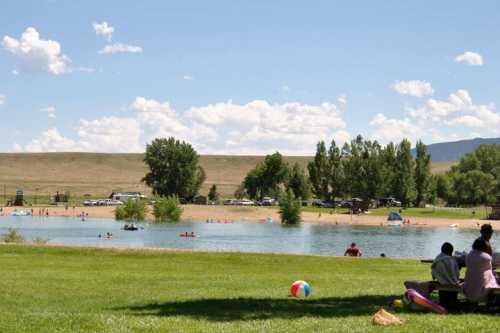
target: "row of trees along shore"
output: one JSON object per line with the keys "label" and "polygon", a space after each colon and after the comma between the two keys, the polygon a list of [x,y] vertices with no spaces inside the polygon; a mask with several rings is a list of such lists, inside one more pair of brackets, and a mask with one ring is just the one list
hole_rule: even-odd
{"label": "row of trees along shore", "polygon": [[[420,206],[440,200],[453,205],[475,205],[495,202],[500,192],[500,145],[482,145],[473,152],[465,155],[458,164],[445,173],[431,174],[430,157],[424,144],[420,141],[416,143],[416,157],[412,156],[410,141],[406,139],[397,144],[391,143],[384,146],[375,141],[366,140],[360,135],[353,140],[340,147],[333,140],[328,147],[322,140],[317,145],[315,156],[304,169],[297,163],[290,166],[279,152],[266,156],[264,160],[248,173],[235,193],[235,197],[247,197],[251,199],[261,199],[267,196],[279,199],[289,192],[295,198],[304,200],[313,197],[324,200],[346,199],[355,197],[368,200],[384,197],[393,197],[401,202],[405,207]],[[199,163],[199,156],[189,143],[179,141],[174,138],[158,138],[147,145],[144,161],[149,166],[149,171],[142,180],[151,187],[154,195],[160,197],[176,197],[190,202],[198,193],[205,179],[205,172]],[[217,187],[213,185],[210,190],[210,199],[218,199]]]}
{"label": "row of trees along shore", "polygon": [[368,200],[384,197],[393,197],[402,202],[404,207],[415,206],[420,207],[428,203],[436,204],[438,200],[453,205],[470,205],[487,204],[495,202],[500,194],[500,145],[483,145],[471,153],[465,155],[458,164],[454,166],[447,173],[432,174],[430,157],[423,142],[417,141],[415,159],[412,155],[410,142],[405,139],[398,144],[390,143],[384,146],[375,141],[365,140],[359,136],[340,147],[332,140],[328,149],[323,141],[318,142],[315,157],[307,166],[307,172],[297,164],[290,167],[279,153],[266,156],[265,160],[249,172],[234,195],[241,197],[247,196],[252,199],[261,199],[266,196],[280,198],[284,192],[291,191],[296,198],[307,199],[313,196],[319,199],[331,201],[338,199],[357,198]]}

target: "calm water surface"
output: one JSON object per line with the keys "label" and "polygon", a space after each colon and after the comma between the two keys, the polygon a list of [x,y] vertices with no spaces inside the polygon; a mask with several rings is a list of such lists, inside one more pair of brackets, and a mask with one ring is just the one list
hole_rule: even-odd
{"label": "calm water surface", "polygon": [[[8,228],[15,228],[28,240],[38,237],[49,239],[48,243],[59,243],[98,246],[158,247],[224,251],[263,252],[273,252],[303,254],[342,255],[347,245],[353,241],[359,244],[365,256],[378,256],[383,253],[390,257],[433,257],[439,252],[441,244],[445,241],[451,242],[457,250],[469,250],[474,239],[478,236],[478,231],[447,228],[387,227],[355,226],[341,226],[307,223],[293,227],[283,226],[276,223],[238,222],[225,224],[221,223],[187,222],[176,224],[137,224],[142,228],[138,231],[123,231],[123,223],[107,219],[89,219],[83,222],[74,218],[52,217],[48,218],[0,216],[0,234],[4,234]],[[194,238],[179,237],[179,233],[194,231],[198,237]],[[98,238],[98,235],[110,232],[114,235],[110,240]],[[493,247],[497,240],[493,239]]]}

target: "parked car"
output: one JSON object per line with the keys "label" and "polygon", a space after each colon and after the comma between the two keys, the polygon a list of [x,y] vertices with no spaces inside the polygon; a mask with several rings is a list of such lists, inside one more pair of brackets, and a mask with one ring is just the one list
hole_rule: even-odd
{"label": "parked car", "polygon": [[238,200],[236,199],[227,199],[223,201],[223,205],[235,205]]}
{"label": "parked car", "polygon": [[118,205],[122,205],[125,203],[120,200],[117,200],[111,199],[111,201],[108,201],[108,205],[114,206]]}
{"label": "parked car", "polygon": [[323,206],[321,207],[326,208],[334,208],[336,207],[335,202],[331,201],[323,201]]}
{"label": "parked car", "polygon": [[101,200],[97,200],[97,205],[104,206],[110,206],[123,205],[123,202],[119,200],[109,199],[99,199]]}
{"label": "parked car", "polygon": [[273,206],[276,202],[276,200],[272,198],[268,197],[264,197],[261,202],[261,205],[264,206]]}
{"label": "parked car", "polygon": [[352,208],[353,205],[351,201],[347,200],[345,200],[341,202],[340,207],[345,208]]}
{"label": "parked car", "polygon": [[394,198],[392,197],[388,197],[384,198],[380,198],[377,200],[378,202],[377,206],[382,207],[401,207],[402,203]]}
{"label": "parked car", "polygon": [[247,199],[246,199],[241,199],[236,202],[237,205],[248,206],[252,206],[256,204],[251,200]]}
{"label": "parked car", "polygon": [[319,199],[314,199],[312,202],[312,206],[315,207],[319,207],[317,208],[323,207],[323,201]]}
{"label": "parked car", "polygon": [[313,208],[314,207],[321,208],[334,208],[337,206],[335,202],[336,201],[331,201],[316,199],[314,199],[312,203]]}
{"label": "parked car", "polygon": [[90,199],[88,199],[83,202],[84,207],[85,206],[97,206],[98,204],[98,200]]}

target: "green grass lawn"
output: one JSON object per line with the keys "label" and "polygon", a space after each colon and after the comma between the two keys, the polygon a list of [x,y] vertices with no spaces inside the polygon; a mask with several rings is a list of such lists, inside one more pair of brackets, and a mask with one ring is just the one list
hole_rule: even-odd
{"label": "green grass lawn", "polygon": [[[269,332],[387,332],[474,332],[497,331],[500,317],[486,314],[439,315],[410,313],[403,310],[398,314],[407,320],[403,326],[388,328],[374,327],[371,322],[371,315],[380,307],[403,293],[402,282],[407,279],[429,279],[429,266],[414,260],[365,259],[259,254],[122,251],[58,248],[3,245],[0,249],[1,282],[0,287],[0,332],[17,332],[236,332],[240,331]],[[312,294],[307,300],[298,300],[288,297],[290,284],[297,279],[307,280],[313,288]]]}
{"label": "green grass lawn", "polygon": [[[455,219],[484,219],[489,215],[489,211],[486,207],[464,208],[458,208],[439,207],[435,208],[412,208],[402,209],[402,217],[409,217],[446,218]],[[338,213],[345,214],[349,213],[349,209],[340,208],[336,209],[320,208],[310,206],[308,207],[303,207],[303,211],[328,213],[333,211]],[[398,212],[400,208],[394,207],[392,208],[378,208],[369,210],[371,215],[378,216],[387,216],[392,211]]]}

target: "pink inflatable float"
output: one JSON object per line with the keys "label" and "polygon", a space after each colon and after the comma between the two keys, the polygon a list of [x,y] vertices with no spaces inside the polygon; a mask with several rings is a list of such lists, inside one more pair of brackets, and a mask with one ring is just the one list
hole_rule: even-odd
{"label": "pink inflatable float", "polygon": [[426,298],[413,289],[408,289],[405,293],[405,298],[406,298],[411,302],[413,302],[423,307],[427,308],[440,314],[447,314],[448,312],[446,309],[430,300]]}

